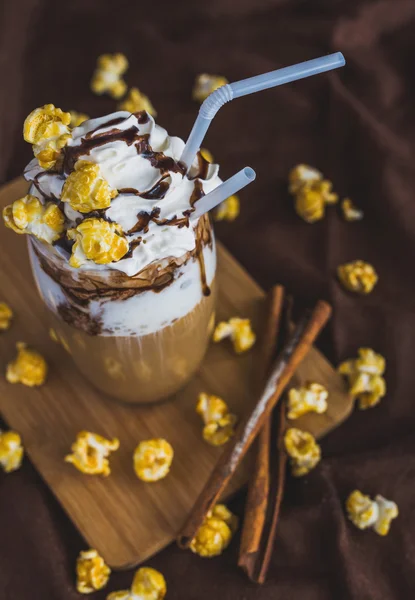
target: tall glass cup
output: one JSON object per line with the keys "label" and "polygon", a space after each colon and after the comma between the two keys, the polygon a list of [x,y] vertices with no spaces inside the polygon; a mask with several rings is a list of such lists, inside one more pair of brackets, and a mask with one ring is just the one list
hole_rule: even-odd
{"label": "tall glass cup", "polygon": [[196,249],[178,258],[156,261],[132,278],[122,272],[109,269],[92,271],[72,268],[62,250],[31,237],[28,244],[33,273],[40,294],[47,308],[51,327],[82,373],[97,389],[117,399],[131,403],[153,403],[174,394],[191,378],[203,359],[214,323],[216,254],[214,236],[209,217],[206,215],[200,218],[196,228]]}

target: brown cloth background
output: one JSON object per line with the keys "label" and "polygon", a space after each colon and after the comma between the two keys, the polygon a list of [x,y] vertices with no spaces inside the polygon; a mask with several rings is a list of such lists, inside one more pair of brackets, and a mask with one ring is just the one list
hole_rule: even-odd
{"label": "brown cloth background", "polygon": [[[323,441],[323,463],[306,479],[289,480],[268,582],[261,589],[249,583],[236,566],[238,540],[218,559],[201,559],[172,545],[148,563],[166,574],[169,599],[274,600],[410,599],[415,595],[415,398],[415,285],[414,270],[415,236],[415,0],[248,0],[102,1],[2,0],[0,23],[0,178],[3,182],[19,174],[31,155],[31,148],[21,140],[22,120],[35,107],[51,101],[64,109],[79,109],[95,117],[116,109],[114,100],[95,97],[88,88],[97,55],[106,52],[124,51],[131,63],[126,80],[148,94],[159,112],[158,120],[171,133],[186,137],[198,111],[189,94],[195,77],[200,72],[224,74],[232,81],[341,49],[348,60],[346,69],[235,101],[220,111],[205,142],[221,166],[225,177],[247,164],[257,169],[257,181],[242,193],[242,214],[236,222],[217,226],[218,236],[266,289],[280,281],[306,303],[324,296],[334,305],[334,316],[324,336],[323,347],[334,363],[355,354],[358,347],[365,344],[386,355],[388,395],[376,409],[355,412],[349,421]],[[27,459],[20,472],[6,476],[0,473],[0,600],[73,600],[79,597],[74,588],[74,562],[84,543]],[[308,226],[296,216],[287,189],[287,172],[300,161],[320,168],[342,196],[349,195],[366,211],[361,223],[344,223],[336,207],[330,208],[324,221]],[[355,529],[345,518],[344,499],[356,487],[370,494],[380,493],[398,502],[400,513],[387,538]],[[358,257],[376,265],[380,283],[368,298],[345,293],[334,279],[336,265]],[[132,572],[114,574],[107,589],[92,596],[99,600],[109,591],[129,587]],[[230,506],[242,515],[243,493]]]}

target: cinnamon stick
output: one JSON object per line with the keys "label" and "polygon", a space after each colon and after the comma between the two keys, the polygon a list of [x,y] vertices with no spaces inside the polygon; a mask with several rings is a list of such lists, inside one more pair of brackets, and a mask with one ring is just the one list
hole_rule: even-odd
{"label": "cinnamon stick", "polygon": [[[279,406],[272,413],[259,434],[257,442],[258,446],[254,469],[250,480],[241,537],[238,565],[244,569],[251,581],[258,582],[265,577],[270,556],[269,547],[270,543],[266,527],[267,523],[269,534],[274,540],[276,529],[276,523],[282,499],[285,476],[285,455],[277,446],[277,464],[272,464],[271,455],[273,446],[271,436],[272,423],[275,411],[277,412],[278,421],[275,434],[278,446],[282,437],[285,425],[285,402],[280,402]],[[282,338],[285,342],[288,336],[291,314],[292,298],[289,297],[284,308],[284,318]],[[277,335],[274,342],[274,353],[282,344]],[[271,531],[269,527],[269,521],[272,520]]]}
{"label": "cinnamon stick", "polygon": [[179,534],[177,542],[180,547],[187,548],[202,524],[207,514],[213,507],[271,413],[297,368],[308,352],[312,344],[330,316],[331,308],[326,302],[319,301],[313,311],[306,314],[299,322],[282,351],[277,358],[272,370],[271,374],[257,403],[251,412],[239,425],[233,438],[229,441],[219,459],[217,464],[197,500],[184,526]]}
{"label": "cinnamon stick", "polygon": [[[240,554],[238,564],[244,568],[252,580],[257,556],[261,543],[267,511],[267,507],[270,490],[270,455],[271,433],[271,419],[268,419],[259,433],[257,441],[257,450],[254,469],[248,490],[243,527],[241,535]],[[281,317],[283,309],[284,291],[282,287],[276,286],[272,291],[266,326],[260,353],[263,370],[261,385],[262,386],[270,368],[271,362],[277,348],[277,342],[279,334]]]}

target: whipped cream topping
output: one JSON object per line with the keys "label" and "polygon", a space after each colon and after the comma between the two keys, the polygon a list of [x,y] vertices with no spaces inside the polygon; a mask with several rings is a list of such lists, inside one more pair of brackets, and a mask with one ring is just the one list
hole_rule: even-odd
{"label": "whipped cream topping", "polygon": [[[93,216],[107,219],[120,225],[130,244],[130,252],[120,261],[100,266],[88,260],[80,268],[84,270],[116,269],[130,276],[135,275],[152,262],[170,258],[177,258],[196,249],[196,223],[190,222],[188,217],[199,199],[221,183],[218,165],[208,163],[198,154],[187,176],[179,162],[185,143],[178,137],[169,136],[166,130],[156,124],[151,116],[144,111],[134,114],[124,111],[119,111],[107,116],[89,120],[72,130],[72,136],[64,150],[62,163],[58,171],[46,171],[39,166],[36,159],[32,160],[25,169],[25,178],[32,183],[30,192],[44,202],[52,200],[59,202],[65,180],[72,171],[77,160],[84,160],[98,164],[102,175],[113,189],[119,192],[107,209],[85,214],[77,212],[66,202],[63,206],[66,219],[65,229],[74,227],[86,218]],[[65,252],[58,243],[58,251]]]}

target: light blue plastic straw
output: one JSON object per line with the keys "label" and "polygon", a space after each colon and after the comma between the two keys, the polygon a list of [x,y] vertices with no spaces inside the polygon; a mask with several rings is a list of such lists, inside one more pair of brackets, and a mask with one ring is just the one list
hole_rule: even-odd
{"label": "light blue plastic straw", "polygon": [[254,170],[250,167],[246,167],[237,173],[217,187],[205,196],[198,200],[195,212],[190,216],[193,221],[212,209],[232,195],[236,193],[244,187],[255,180],[256,174]]}
{"label": "light blue plastic straw", "polygon": [[335,69],[345,65],[345,59],[341,52],[337,52],[330,55],[311,60],[260,75],[222,86],[210,94],[201,105],[198,116],[193,127],[180,159],[189,169],[201,145],[211,121],[222,106],[233,99],[314,75]]}

